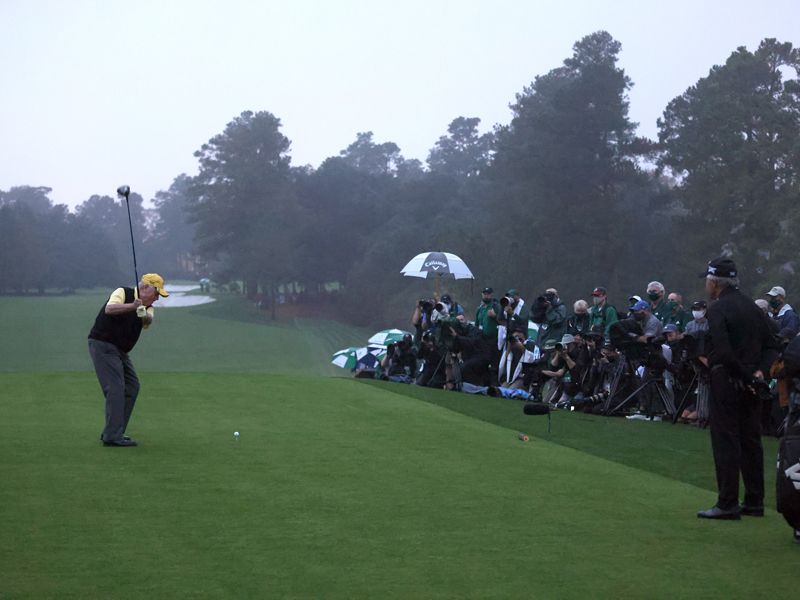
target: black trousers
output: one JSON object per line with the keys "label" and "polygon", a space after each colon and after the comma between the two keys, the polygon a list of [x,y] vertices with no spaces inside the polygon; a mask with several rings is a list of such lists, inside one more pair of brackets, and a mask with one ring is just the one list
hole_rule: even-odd
{"label": "black trousers", "polygon": [[711,437],[718,489],[718,507],[728,510],[737,507],[739,500],[739,474],[741,474],[745,489],[744,503],[749,506],[763,506],[764,488],[763,450],[760,437],[760,402],[757,396],[745,388],[734,383],[723,368],[716,368],[711,371],[710,419]]}

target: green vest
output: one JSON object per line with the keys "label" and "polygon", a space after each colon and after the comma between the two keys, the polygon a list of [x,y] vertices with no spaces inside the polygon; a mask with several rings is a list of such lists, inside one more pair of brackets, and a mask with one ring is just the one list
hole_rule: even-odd
{"label": "green vest", "polygon": [[498,323],[495,317],[490,317],[488,313],[490,309],[494,310],[496,315],[500,314],[501,308],[498,301],[493,299],[489,304],[481,303],[476,312],[475,323],[484,337],[496,339],[497,337]]}

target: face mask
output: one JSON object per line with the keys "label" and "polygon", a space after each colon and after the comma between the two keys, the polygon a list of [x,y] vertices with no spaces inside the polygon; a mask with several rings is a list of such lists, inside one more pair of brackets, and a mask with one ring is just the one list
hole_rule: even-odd
{"label": "face mask", "polygon": [[595,297],[597,296],[593,297],[593,304],[596,306],[602,304],[603,300],[603,298],[601,297]]}
{"label": "face mask", "polygon": [[695,320],[699,320],[705,317],[705,311],[692,311],[693,317]]}
{"label": "face mask", "polygon": [[769,306],[773,308],[777,308],[781,305],[781,301],[777,298],[773,298],[768,301]]}
{"label": "face mask", "polygon": [[657,292],[648,292],[648,296],[652,301],[656,301],[660,299],[661,298],[661,294]]}

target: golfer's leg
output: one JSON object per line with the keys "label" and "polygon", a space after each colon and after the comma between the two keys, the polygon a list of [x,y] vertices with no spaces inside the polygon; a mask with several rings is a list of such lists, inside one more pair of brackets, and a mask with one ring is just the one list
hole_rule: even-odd
{"label": "golfer's leg", "polygon": [[134,367],[127,354],[122,354],[122,363],[124,371],[124,375],[125,391],[124,395],[125,399],[124,408],[124,421],[123,434],[127,429],[128,424],[139,392],[140,386],[139,381]]}
{"label": "golfer's leg", "polygon": [[718,499],[717,506],[725,510],[730,510],[738,506],[739,478],[741,459],[741,447],[739,433],[739,422],[737,392],[724,369],[714,369],[711,374],[710,418],[711,422],[711,438],[718,489]]}
{"label": "golfer's leg", "polygon": [[89,339],[89,349],[97,377],[105,398],[105,412],[106,422],[102,437],[104,441],[118,440],[122,438],[124,429],[125,384],[123,366],[119,350],[113,344]]}
{"label": "golfer's leg", "polygon": [[759,398],[748,392],[743,392],[741,400],[740,410],[741,466],[742,478],[745,489],[744,503],[748,506],[763,506],[764,500],[764,471],[763,450],[760,433],[760,427],[761,403]]}

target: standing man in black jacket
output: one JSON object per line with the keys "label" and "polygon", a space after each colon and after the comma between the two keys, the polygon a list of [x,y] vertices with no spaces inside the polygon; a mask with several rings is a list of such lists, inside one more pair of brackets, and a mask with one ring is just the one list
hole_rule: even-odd
{"label": "standing man in black jacket", "polygon": [[160,297],[167,297],[163,278],[157,274],[145,274],[136,289],[128,287],[117,288],[101,308],[88,337],[89,352],[105,399],[105,426],[101,438],[104,446],[136,446],[137,442],[124,435],[139,391],[138,377],[128,354],[136,344],[143,328],[148,328],[153,322],[154,311],[151,305]]}
{"label": "standing man in black jacket", "polygon": [[[707,310],[710,338],[709,362],[711,395],[710,406],[711,437],[718,489],[718,500],[714,507],[697,513],[699,518],[740,520],[742,514],[749,516],[763,516],[764,481],[763,452],[760,436],[760,411],[758,395],[754,388],[764,382],[764,378],[777,355],[777,347],[761,311],[752,300],[740,292],[737,268],[732,259],[720,258],[710,262],[705,274],[707,294],[713,302]],[[744,482],[745,492],[743,505],[739,504],[739,472]]]}

